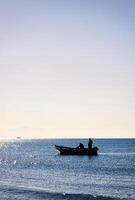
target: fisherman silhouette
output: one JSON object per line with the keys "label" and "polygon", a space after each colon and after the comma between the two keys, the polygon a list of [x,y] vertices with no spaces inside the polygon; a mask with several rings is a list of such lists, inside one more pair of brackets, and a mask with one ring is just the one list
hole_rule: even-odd
{"label": "fisherman silhouette", "polygon": [[79,149],[84,149],[84,146],[81,142],[78,147],[75,147]]}
{"label": "fisherman silhouette", "polygon": [[93,142],[91,138],[89,138],[88,147],[88,149],[92,149],[92,144]]}

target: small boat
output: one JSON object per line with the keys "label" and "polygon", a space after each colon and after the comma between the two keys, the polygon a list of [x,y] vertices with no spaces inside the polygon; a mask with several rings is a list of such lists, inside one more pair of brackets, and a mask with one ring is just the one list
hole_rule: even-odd
{"label": "small boat", "polygon": [[55,148],[59,151],[61,155],[86,155],[93,156],[97,156],[98,152],[98,148],[96,147],[91,148],[93,149],[84,148],[82,149],[78,148],[74,148],[62,146],[55,145]]}

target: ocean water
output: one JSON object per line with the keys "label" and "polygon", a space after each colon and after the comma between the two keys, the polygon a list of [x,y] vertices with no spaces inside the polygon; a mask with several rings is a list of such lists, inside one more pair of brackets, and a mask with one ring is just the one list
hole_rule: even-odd
{"label": "ocean water", "polygon": [[2,141],[0,143],[0,200],[41,200],[45,199],[52,200],[74,200],[78,199],[83,200],[113,200],[122,199],[135,200],[135,139],[93,139],[94,142],[93,146],[98,146],[99,150],[99,156],[60,156],[54,146],[55,144],[75,147],[82,141],[87,147],[87,140],[71,139],[61,139],[45,140],[41,140],[26,140]]}

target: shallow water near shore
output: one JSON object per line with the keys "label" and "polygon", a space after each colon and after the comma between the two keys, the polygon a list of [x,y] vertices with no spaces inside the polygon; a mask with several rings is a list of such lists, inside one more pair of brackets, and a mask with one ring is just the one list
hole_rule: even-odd
{"label": "shallow water near shore", "polygon": [[135,139],[95,139],[93,146],[98,146],[99,150],[99,156],[60,156],[54,147],[55,144],[69,146],[73,147],[78,145],[81,141],[87,147],[87,140],[71,139],[59,139],[45,140],[41,139],[39,140],[19,140],[0,142],[0,200],[13,200],[11,199],[23,200],[34,199],[32,200],[41,199],[65,199],[65,200],[69,199],[96,200],[101,199],[105,200],[122,199],[135,199]]}

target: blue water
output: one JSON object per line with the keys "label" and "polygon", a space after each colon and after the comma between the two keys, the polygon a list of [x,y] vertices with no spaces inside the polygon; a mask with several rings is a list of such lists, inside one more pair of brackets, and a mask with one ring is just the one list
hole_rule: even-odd
{"label": "blue water", "polygon": [[135,139],[94,139],[94,146],[98,146],[99,150],[99,155],[90,157],[88,156],[60,156],[54,147],[54,144],[69,146],[76,146],[82,141],[87,147],[87,140],[71,139],[59,139],[55,140],[28,140],[0,141],[0,200],[38,200],[47,199],[52,200],[71,199],[94,200],[103,199],[101,200],[127,199],[131,200],[135,199]]}

